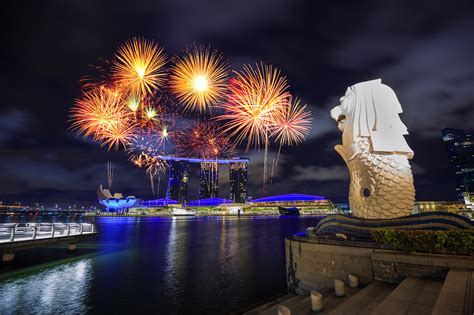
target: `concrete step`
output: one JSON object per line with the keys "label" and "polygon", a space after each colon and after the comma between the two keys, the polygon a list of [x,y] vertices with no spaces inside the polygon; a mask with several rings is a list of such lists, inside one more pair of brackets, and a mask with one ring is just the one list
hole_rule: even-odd
{"label": "concrete step", "polygon": [[251,310],[244,313],[242,314],[245,315],[255,315],[259,314],[264,311],[273,306],[283,302],[295,296],[294,294],[287,294],[280,297],[269,302],[263,304]]}
{"label": "concrete step", "polygon": [[298,306],[293,309],[290,308],[292,312],[292,315],[322,315],[329,314],[333,310],[348,300],[353,296],[358,293],[361,289],[356,289],[346,288],[346,295],[343,297],[338,297],[335,295],[333,290],[321,292],[323,296],[324,305],[324,309],[320,312],[317,313],[312,311],[311,306],[311,301],[309,296],[302,301]]}
{"label": "concrete step", "polygon": [[432,313],[434,315],[449,315],[474,314],[474,273],[472,270],[458,269],[450,269],[442,287]]}
{"label": "concrete step", "polygon": [[382,302],[375,309],[372,314],[394,315],[405,314],[414,314],[418,315],[431,314],[444,281],[431,278],[429,279],[411,276],[407,276]]}
{"label": "concrete step", "polygon": [[380,303],[395,289],[396,285],[392,284],[384,283],[376,281],[372,283],[353,296],[330,312],[329,314],[333,315],[366,314],[371,314]]}
{"label": "concrete step", "polygon": [[306,298],[309,297],[309,294],[299,294],[283,302],[277,304],[259,313],[259,314],[264,315],[276,315],[278,306],[283,305],[291,309],[293,308]]}

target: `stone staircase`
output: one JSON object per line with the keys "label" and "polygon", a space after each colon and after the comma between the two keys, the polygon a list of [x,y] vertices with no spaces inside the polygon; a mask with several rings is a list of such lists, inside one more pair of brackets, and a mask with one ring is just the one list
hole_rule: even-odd
{"label": "stone staircase", "polygon": [[451,269],[444,280],[435,278],[424,278],[412,276],[406,277],[399,285],[375,281],[363,288],[352,289],[346,287],[346,295],[342,297],[336,297],[333,291],[322,292],[324,304],[323,311],[316,313],[311,310],[311,302],[309,294],[287,295],[274,302],[267,303],[244,314],[247,315],[277,315],[279,306],[287,306],[291,311],[291,315],[304,315],[327,314],[335,315],[354,314],[386,314],[391,315],[406,314],[425,315],[423,314],[448,315],[474,314],[474,270]]}

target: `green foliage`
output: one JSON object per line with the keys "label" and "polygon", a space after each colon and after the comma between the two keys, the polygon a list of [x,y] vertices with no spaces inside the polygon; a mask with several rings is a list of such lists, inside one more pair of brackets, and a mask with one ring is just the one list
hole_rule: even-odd
{"label": "green foliage", "polygon": [[442,230],[438,231],[426,230],[406,230],[384,229],[372,229],[371,233],[373,238],[376,242],[390,247],[396,250],[407,252],[431,252],[461,255],[474,255],[474,230]]}

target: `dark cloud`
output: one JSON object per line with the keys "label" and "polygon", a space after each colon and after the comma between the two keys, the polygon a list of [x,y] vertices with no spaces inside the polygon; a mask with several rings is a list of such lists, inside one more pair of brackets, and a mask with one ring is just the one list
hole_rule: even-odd
{"label": "dark cloud", "polygon": [[[340,141],[340,134],[328,113],[349,86],[360,81],[380,78],[396,91],[404,110],[402,117],[410,132],[407,141],[415,152],[413,167],[418,199],[454,199],[454,183],[439,131],[445,127],[472,129],[474,118],[474,64],[472,35],[474,30],[472,1],[429,2],[397,1],[236,1],[178,1],[5,1],[2,5],[2,74],[0,83],[3,88],[0,104],[0,199],[7,201],[21,200],[53,204],[59,202],[95,203],[95,187],[106,182],[105,162],[111,160],[117,167],[114,189],[146,198],[151,197],[148,180],[143,171],[131,167],[124,153],[103,151],[94,143],[77,138],[68,128],[67,114],[79,92],[78,79],[88,71],[88,65],[98,63],[100,58],[111,58],[117,46],[131,36],[143,36],[158,40],[172,56],[191,43],[210,45],[223,51],[235,69],[240,69],[243,63],[270,62],[278,66],[288,76],[292,91],[311,107],[314,119],[310,137],[298,147],[284,147],[268,193],[302,192],[328,196],[338,202],[347,199],[348,181],[344,163],[332,147]],[[263,151],[244,153],[251,158],[249,191],[252,196],[260,196],[263,167]],[[228,179],[225,170],[221,174],[224,198]],[[270,150],[270,167],[278,149],[272,146]],[[197,195],[197,181],[193,178],[191,194]],[[159,190],[164,191],[166,183],[164,176]],[[196,178],[199,170],[193,169]]]}

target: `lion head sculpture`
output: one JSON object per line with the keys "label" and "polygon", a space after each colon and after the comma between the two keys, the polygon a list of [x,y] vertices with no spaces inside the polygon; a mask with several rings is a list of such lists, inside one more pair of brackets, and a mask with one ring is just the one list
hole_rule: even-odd
{"label": "lion head sculpture", "polygon": [[366,218],[392,218],[410,214],[412,210],[414,201],[414,191],[412,174],[408,159],[412,158],[414,154],[403,136],[409,133],[398,115],[402,112],[401,106],[393,90],[378,79],[356,84],[348,88],[345,94],[340,100],[340,104],[331,110],[331,117],[337,121],[339,129],[342,133],[342,145],[336,145],[335,149],[342,157],[348,166],[351,179],[349,194],[350,205],[354,215]]}
{"label": "lion head sculpture", "polygon": [[399,117],[399,113],[402,113],[402,109],[397,97],[392,89],[386,85],[381,83],[381,79],[358,83],[348,88],[344,96],[340,98],[340,104],[331,110],[331,117],[338,122],[338,127],[343,133],[343,145],[345,159],[349,159],[360,151],[357,144],[357,139],[361,137],[367,137],[371,138],[373,152],[383,154],[405,154],[410,160],[413,156],[413,152],[408,145],[403,135],[408,134],[407,129]]}

